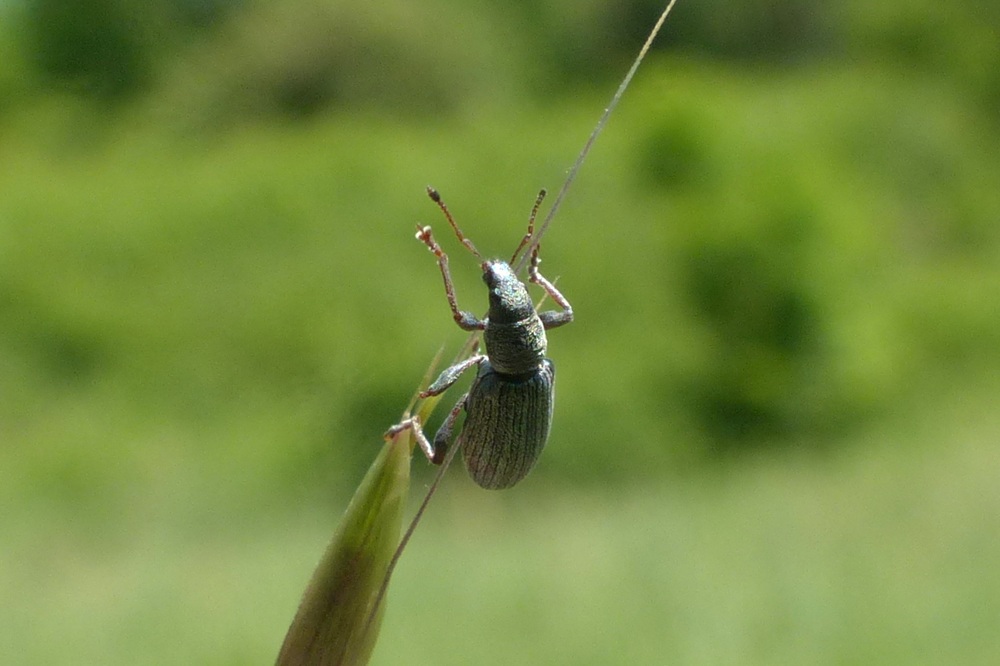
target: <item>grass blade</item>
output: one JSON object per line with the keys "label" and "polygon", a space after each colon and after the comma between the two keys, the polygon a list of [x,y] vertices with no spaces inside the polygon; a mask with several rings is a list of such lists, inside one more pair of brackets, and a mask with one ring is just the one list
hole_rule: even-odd
{"label": "grass blade", "polygon": [[311,579],[277,658],[276,666],[352,666],[366,664],[373,648],[381,620],[382,608],[377,609],[372,622],[367,620],[398,543],[409,482],[410,461],[413,443],[409,432],[403,432],[385,443],[382,450],[365,475],[344,515],[340,525]]}

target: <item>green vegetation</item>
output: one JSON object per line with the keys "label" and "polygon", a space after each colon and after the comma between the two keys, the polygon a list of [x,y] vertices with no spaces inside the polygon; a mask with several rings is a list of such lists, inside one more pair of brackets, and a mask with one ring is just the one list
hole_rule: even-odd
{"label": "green vegetation", "polygon": [[[373,663],[893,663],[988,664],[998,653],[1000,497],[997,493],[1000,384],[1000,155],[1000,51],[985,7],[850,3],[788,21],[790,2],[734,17],[719,3],[681,3],[662,39],[589,159],[544,244],[544,265],[573,303],[579,320],[549,337],[559,374],[555,428],[537,471],[513,492],[487,494],[453,470],[398,568]],[[600,3],[429,3],[389,3],[375,16],[365,3],[215,3],[211,17],[173,19],[167,0],[145,26],[171,25],[170,39],[147,45],[152,27],[117,45],[137,50],[135,82],[75,70],[71,76],[40,56],[40,44],[16,29],[32,12],[12,9],[0,35],[0,400],[0,596],[0,663],[268,663],[275,657],[306,582],[351,495],[442,341],[455,351],[465,338],[450,321],[433,261],[412,237],[414,223],[443,224],[422,188],[433,182],[481,250],[506,256],[519,237],[538,186],[557,188],[657,9],[614,12]],[[444,234],[463,308],[485,303],[476,265]],[[414,460],[415,488],[430,478],[426,463]]]}

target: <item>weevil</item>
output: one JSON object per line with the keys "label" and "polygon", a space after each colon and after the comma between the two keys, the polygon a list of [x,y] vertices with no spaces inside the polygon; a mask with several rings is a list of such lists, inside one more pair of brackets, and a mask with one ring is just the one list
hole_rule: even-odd
{"label": "weevil", "polygon": [[461,449],[467,471],[477,484],[488,489],[507,489],[522,480],[534,466],[548,438],[553,410],[555,366],[545,355],[547,346],[546,331],[573,321],[573,311],[569,302],[539,271],[539,247],[536,243],[531,251],[528,273],[529,281],[540,286],[561,309],[537,312],[525,286],[517,277],[512,267],[518,255],[533,236],[535,219],[546,192],[541,189],[529,216],[528,229],[509,262],[498,259],[485,260],[469,239],[463,234],[437,191],[428,186],[428,195],[440,208],[462,245],[480,260],[484,281],[489,290],[489,311],[484,319],[459,309],[449,268],[448,256],[432,236],[431,227],[418,225],[416,237],[435,255],[443,278],[446,296],[455,321],[462,330],[483,332],[485,354],[478,353],[446,369],[419,397],[424,398],[441,394],[454,384],[466,371],[477,367],[477,374],[468,392],[461,396],[440,427],[431,443],[424,434],[418,417],[413,416],[390,428],[387,437],[410,428],[427,458],[436,465],[442,463],[458,418],[464,409],[466,418],[455,442]]}

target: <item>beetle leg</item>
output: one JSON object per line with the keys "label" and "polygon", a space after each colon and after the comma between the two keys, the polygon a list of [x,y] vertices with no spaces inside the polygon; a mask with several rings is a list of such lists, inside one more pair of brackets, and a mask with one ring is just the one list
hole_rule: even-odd
{"label": "beetle leg", "polygon": [[440,464],[443,454],[442,452],[435,460],[436,454],[434,448],[423,432],[419,417],[413,416],[389,428],[384,435],[384,439],[389,440],[402,431],[409,430],[413,433],[414,437],[428,460],[435,464]]}
{"label": "beetle leg", "polygon": [[[412,416],[389,428],[384,435],[384,439],[389,440],[401,432],[410,430],[424,454],[434,464],[441,464],[447,449],[447,441],[450,437],[458,414],[464,406],[468,394],[466,392],[452,410],[436,434],[433,444],[429,441],[422,429],[422,425],[418,416]],[[464,372],[470,368],[483,362],[487,357],[481,354],[477,354],[444,370],[433,384],[420,394],[421,399],[441,394],[454,384]]]}
{"label": "beetle leg", "polygon": [[464,330],[470,331],[477,330],[485,330],[486,323],[469,312],[459,310],[452,280],[450,274],[447,255],[433,238],[430,226],[418,226],[417,239],[423,242],[436,257],[443,277],[447,297],[455,322]]}
{"label": "beetle leg", "polygon": [[538,255],[540,246],[536,245],[532,252],[529,270],[529,280],[542,287],[555,303],[562,308],[562,312],[552,310],[538,313],[545,329],[555,328],[573,321],[573,309],[567,299],[558,291],[554,285],[541,275],[538,269],[541,260]]}
{"label": "beetle leg", "polygon": [[457,419],[459,414],[465,406],[469,393],[465,393],[457,402],[441,425],[434,438],[432,463],[440,465],[443,460]]}
{"label": "beetle leg", "polygon": [[463,361],[445,369],[433,383],[424,391],[419,394],[421,398],[439,395],[445,391],[456,382],[463,373],[473,366],[482,363],[487,357],[481,354],[476,354]]}

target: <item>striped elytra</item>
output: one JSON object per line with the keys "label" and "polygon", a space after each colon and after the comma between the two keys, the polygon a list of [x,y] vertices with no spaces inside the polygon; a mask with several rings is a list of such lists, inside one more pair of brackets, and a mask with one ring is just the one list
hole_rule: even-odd
{"label": "striped elytra", "polygon": [[461,447],[466,470],[477,484],[488,489],[501,489],[511,487],[524,478],[533,467],[546,443],[551,423],[554,394],[554,366],[549,359],[543,359],[537,372],[523,379],[512,381],[497,374],[487,360],[482,363],[468,396],[465,408],[467,416],[456,444]]}

